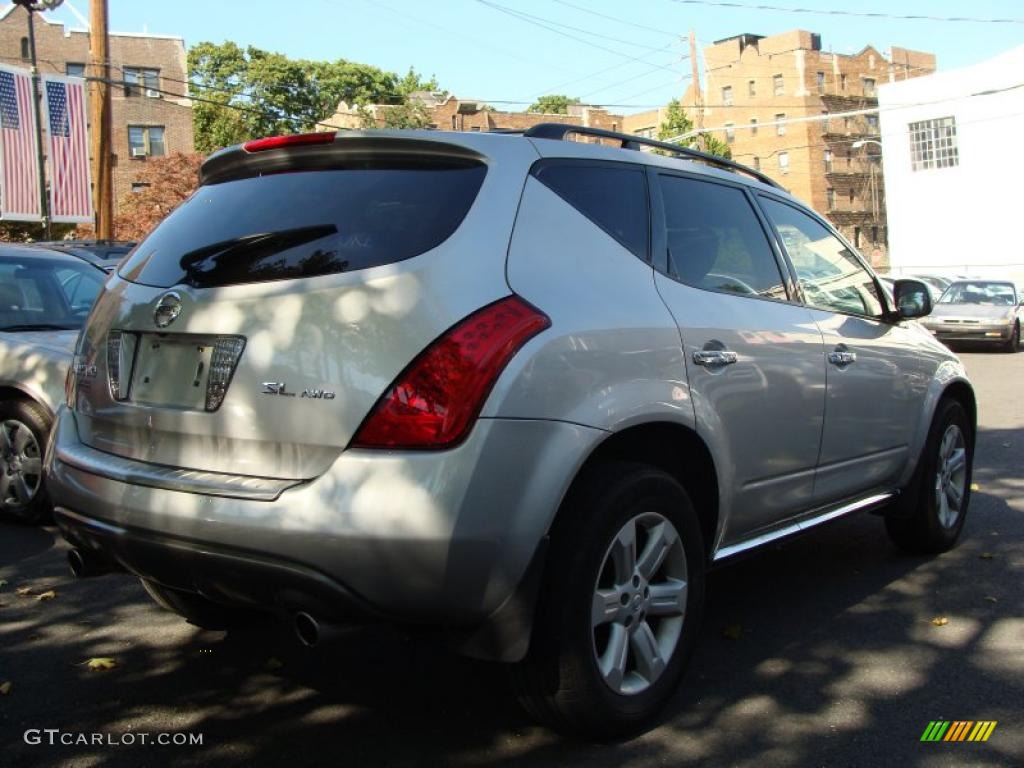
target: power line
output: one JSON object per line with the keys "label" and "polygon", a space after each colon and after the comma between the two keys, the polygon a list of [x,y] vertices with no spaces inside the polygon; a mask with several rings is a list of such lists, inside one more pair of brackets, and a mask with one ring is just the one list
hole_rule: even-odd
{"label": "power line", "polygon": [[[548,25],[554,22],[547,22],[538,17],[532,16],[486,0],[474,0],[480,4],[504,14],[583,44],[647,66],[656,69],[673,70],[666,66],[656,65],[639,58],[568,33]],[[651,49],[657,51],[660,49]]]}
{"label": "power line", "polygon": [[[827,142],[823,141],[800,145],[782,147],[760,155],[754,152],[745,152],[737,153],[732,157],[758,157],[762,159],[769,158],[783,152],[788,152],[803,149],[823,147],[827,148],[842,144],[851,144],[864,140],[864,136],[855,136],[844,139],[838,139]],[[966,125],[1007,119],[1024,116],[1024,112],[993,115],[972,120],[958,121],[958,125]],[[906,136],[906,132],[902,130],[897,131],[893,130],[867,137],[876,140],[886,137],[892,138]],[[872,155],[872,157],[885,157],[881,155]]]}
{"label": "power line", "polygon": [[869,18],[941,22],[1011,24],[1024,24],[1024,18],[986,18],[959,16],[948,17],[922,14],[896,14],[884,12],[857,11],[830,9],[795,8],[761,4],[749,4],[724,0],[670,0],[678,4],[707,6],[739,9],[781,12],[799,14],[824,15]]}
{"label": "power line", "polygon": [[494,3],[480,0],[483,4],[505,12],[513,14],[525,21],[530,20],[539,23],[567,29],[601,39],[651,51],[659,51],[659,48],[599,33],[579,27],[563,23],[550,19],[514,9]]}
{"label": "power line", "polygon": [[565,0],[555,0],[557,3],[591,15],[650,32],[678,39],[679,36],[666,30],[635,23],[626,19],[606,14],[568,2]]}
{"label": "power line", "polygon": [[[562,83],[542,91],[537,95],[542,95],[552,93],[556,93],[567,87],[576,83],[585,81],[606,73],[629,65],[635,62],[629,61],[617,63],[603,69],[595,71],[590,74],[580,78]],[[689,54],[685,53],[680,55],[680,61],[688,58]],[[662,50],[667,50],[672,47],[672,44],[668,44]],[[647,56],[641,58],[647,59]]]}
{"label": "power line", "polygon": [[[786,124],[808,122],[819,122],[841,117],[857,116],[905,109],[913,107],[928,106],[956,101],[965,98],[973,98],[993,95],[1024,88],[1024,82],[1011,86],[933,100],[920,102],[901,104],[895,104],[885,107],[876,107],[840,112],[826,112],[821,114],[788,118],[758,123],[758,127],[771,127]],[[740,123],[700,129],[704,132],[711,132],[741,129],[747,130],[751,127],[748,123]],[[669,140],[673,141],[689,138],[697,132],[692,131]]]}
{"label": "power line", "polygon": [[[273,111],[250,106],[236,104],[208,99],[198,96],[178,93],[157,87],[146,87],[146,89],[168,96],[185,99],[191,101],[209,104],[239,111],[257,114],[279,120],[284,119],[303,121],[309,120],[308,116],[291,114],[278,110]],[[137,83],[120,80],[88,76],[82,79],[89,81],[103,82],[109,85],[124,87],[144,87]],[[311,125],[343,130],[348,129],[321,121],[313,121]]]}
{"label": "power line", "polygon": [[[582,94],[580,98],[585,98],[599,92],[613,88],[633,81],[642,78],[650,77],[648,72],[642,73],[601,87],[592,91]],[[690,75],[686,74],[671,82],[674,82],[689,79]],[[663,86],[658,86],[643,92],[645,93]],[[627,100],[634,97],[630,96],[623,100]],[[665,83],[667,85],[672,83]]]}
{"label": "power line", "polygon": [[[484,42],[479,38],[471,35],[465,34],[423,18],[416,16],[405,11],[401,11],[376,0],[362,0],[365,4],[381,8],[402,19],[412,20],[417,24],[435,29],[455,38],[467,41],[476,46],[484,48],[490,52],[497,51],[511,58],[534,65],[538,63],[536,59],[531,59],[488,42]],[[338,8],[327,0],[320,0],[333,9]],[[570,72],[574,71],[555,64],[555,68]]]}

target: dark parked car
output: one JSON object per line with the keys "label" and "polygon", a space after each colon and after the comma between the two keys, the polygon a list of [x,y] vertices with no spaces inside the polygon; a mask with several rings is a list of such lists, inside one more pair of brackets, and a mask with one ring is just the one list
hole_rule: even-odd
{"label": "dark parked car", "polygon": [[129,241],[99,240],[63,240],[61,241],[47,241],[36,243],[35,245],[75,256],[108,272],[112,272],[137,243]]}

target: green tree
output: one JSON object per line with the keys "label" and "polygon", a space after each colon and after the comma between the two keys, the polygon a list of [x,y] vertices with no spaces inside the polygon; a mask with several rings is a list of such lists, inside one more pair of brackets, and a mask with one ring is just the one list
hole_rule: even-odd
{"label": "green tree", "polygon": [[363,109],[359,110],[364,128],[415,129],[421,129],[428,128],[432,122],[430,114],[426,107],[420,102],[409,102],[408,103],[386,107],[378,113],[379,117],[375,119],[369,110]]}
{"label": "green tree", "polygon": [[579,97],[571,97],[564,95],[552,94],[539,97],[535,102],[528,107],[526,111],[532,113],[557,114],[568,114],[568,106],[581,104]]}
{"label": "green tree", "polygon": [[340,101],[353,105],[382,104],[404,104],[412,90],[437,90],[436,78],[425,80],[411,68],[404,77],[375,67],[345,60],[317,61],[298,59],[252,47],[243,48],[229,41],[219,44],[204,42],[190,48],[188,59],[193,94],[205,101],[195,103],[193,111],[196,150],[204,153],[255,137],[309,131],[332,114]]}
{"label": "green tree", "polygon": [[683,144],[689,147],[726,158],[731,158],[731,149],[726,141],[711,133],[703,132],[685,139],[676,139],[694,130],[693,122],[686,113],[685,109],[678,100],[673,99],[667,106],[665,118],[659,127],[658,139],[672,143]]}
{"label": "green tree", "polygon": [[426,91],[434,93],[438,93],[443,97],[447,96],[448,92],[440,88],[436,76],[432,75],[429,79],[425,79],[411,66],[406,75],[399,79],[397,86],[398,91],[402,96],[407,97],[413,92],[422,91]]}

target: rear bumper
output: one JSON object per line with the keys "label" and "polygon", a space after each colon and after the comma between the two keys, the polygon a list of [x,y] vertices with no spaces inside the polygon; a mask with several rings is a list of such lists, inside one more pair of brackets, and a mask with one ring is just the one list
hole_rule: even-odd
{"label": "rear bumper", "polygon": [[[291,610],[296,597],[338,619],[355,611],[398,620],[466,628],[483,623],[514,597],[572,478],[603,432],[577,425],[548,421],[481,419],[463,445],[445,452],[345,451],[322,477],[285,490],[271,500],[203,494],[133,482],[121,459],[110,457],[111,472],[104,473],[103,454],[79,443],[74,414],[62,407],[46,457],[47,487],[68,540],[95,550],[140,576],[228,603],[246,604],[273,610]],[[61,455],[77,457],[76,463],[61,461]]]}
{"label": "rear bumper", "polygon": [[59,507],[54,512],[56,521],[66,539],[80,549],[98,556],[111,564],[141,577],[176,589],[198,593],[215,602],[238,605],[290,615],[300,611],[310,612],[325,621],[342,622],[359,621],[376,616],[373,608],[342,585],[324,574],[300,564],[236,548],[210,545],[160,533],[116,525]]}

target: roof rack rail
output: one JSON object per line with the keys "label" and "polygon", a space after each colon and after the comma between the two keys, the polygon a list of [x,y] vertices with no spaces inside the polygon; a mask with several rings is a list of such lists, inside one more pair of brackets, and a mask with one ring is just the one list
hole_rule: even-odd
{"label": "roof rack rail", "polygon": [[734,161],[694,149],[630,134],[569,124],[553,123],[542,123],[532,126],[523,133],[523,137],[559,140],[565,140],[566,136],[572,134],[616,140],[621,141],[620,148],[640,151],[641,146],[648,146],[724,169],[746,174],[766,184],[779,189],[785,189],[779,183],[759,171]]}

